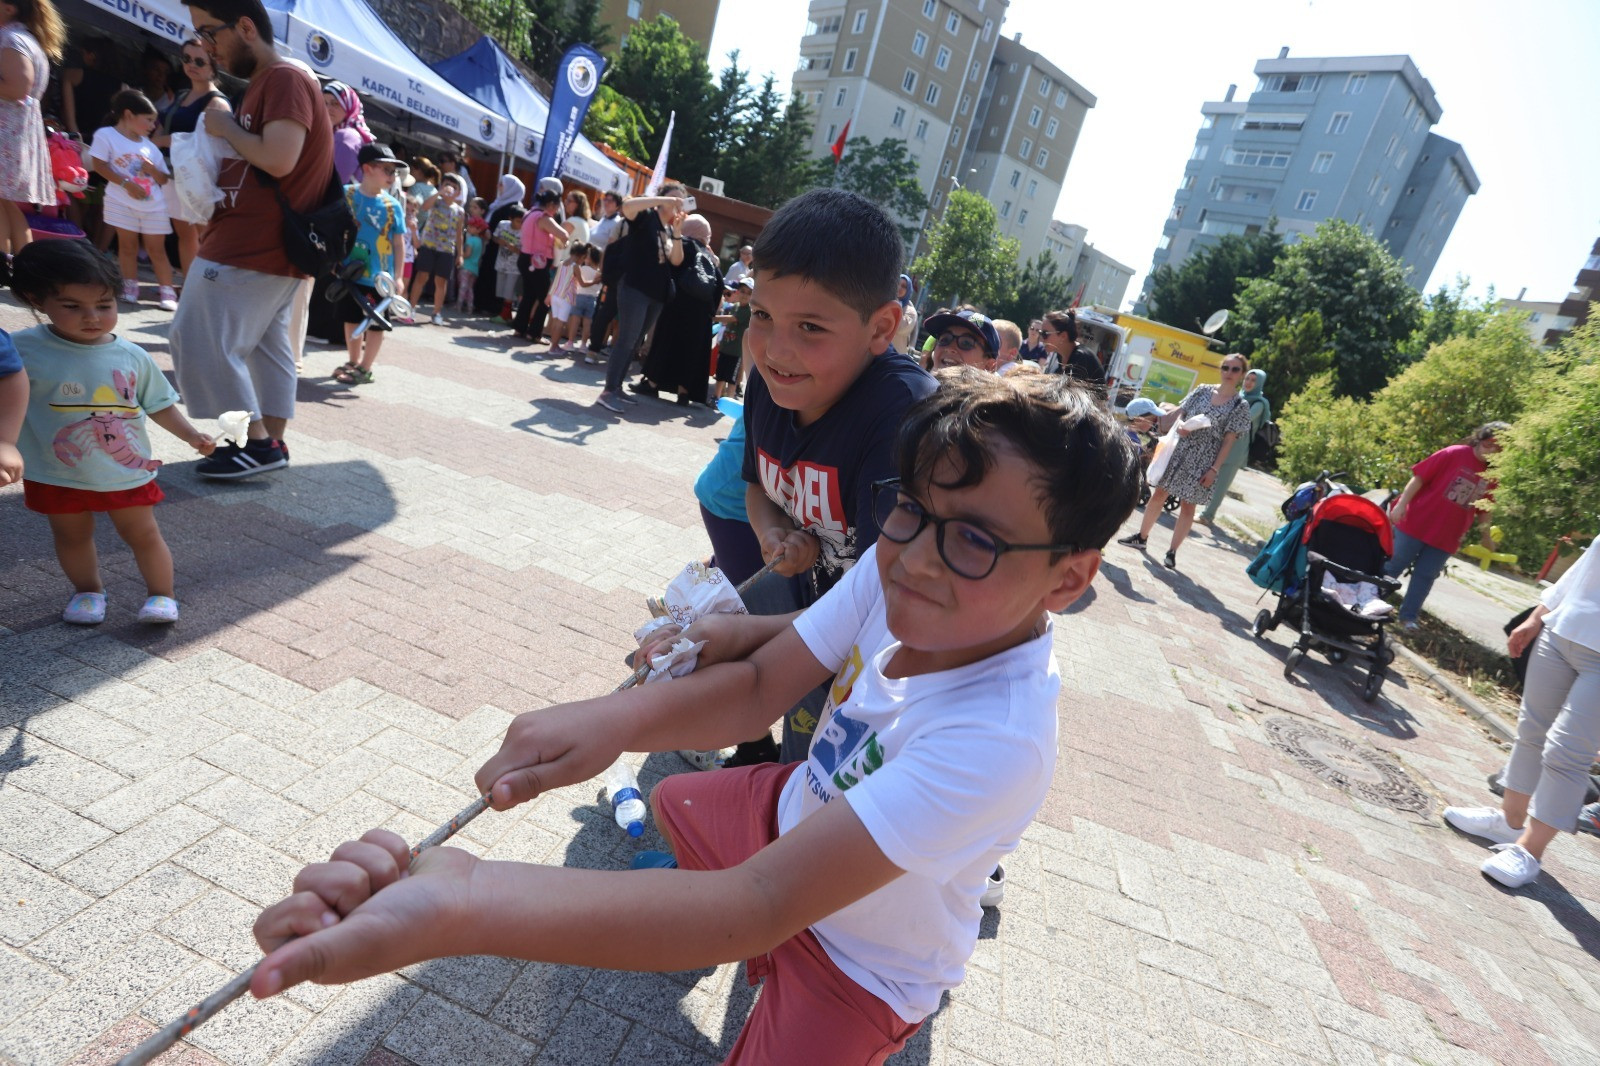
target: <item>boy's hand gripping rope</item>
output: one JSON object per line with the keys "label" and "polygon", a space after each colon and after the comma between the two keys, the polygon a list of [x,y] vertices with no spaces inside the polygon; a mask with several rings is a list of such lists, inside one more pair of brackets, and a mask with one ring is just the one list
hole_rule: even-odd
{"label": "boy's hand gripping rope", "polygon": [[[246,993],[260,962],[258,961],[177,1018],[150,1036],[118,1061],[117,1066],[145,1066],[228,1005]],[[423,852],[447,841],[490,806],[490,795],[482,795],[409,850],[413,861]],[[649,662],[643,662],[633,673],[613,690],[613,695],[643,683],[650,670]],[[758,580],[770,573],[781,559],[781,555],[735,588],[741,595]]]}

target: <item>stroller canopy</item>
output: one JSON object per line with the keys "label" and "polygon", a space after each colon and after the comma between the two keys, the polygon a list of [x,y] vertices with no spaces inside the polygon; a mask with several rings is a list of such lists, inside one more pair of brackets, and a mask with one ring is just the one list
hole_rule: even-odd
{"label": "stroller canopy", "polygon": [[1320,524],[1327,522],[1353,527],[1376,536],[1386,558],[1393,556],[1393,532],[1387,514],[1372,501],[1352,493],[1340,493],[1326,497],[1316,507],[1304,531],[1304,540],[1309,543]]}

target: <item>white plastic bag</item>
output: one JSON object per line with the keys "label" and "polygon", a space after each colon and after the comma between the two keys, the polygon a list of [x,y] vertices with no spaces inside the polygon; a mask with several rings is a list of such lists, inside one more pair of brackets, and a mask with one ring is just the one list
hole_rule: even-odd
{"label": "white plastic bag", "polygon": [[217,184],[222,158],[233,155],[232,148],[219,138],[198,130],[193,133],[175,133],[171,137],[170,157],[173,182],[177,195],[172,199],[171,214],[180,220],[198,224],[209,220],[216,204],[224,195]]}
{"label": "white plastic bag", "polygon": [[1175,423],[1158,443],[1146,473],[1146,480],[1149,485],[1154,486],[1158,485],[1170,463],[1172,455],[1180,439],[1179,430],[1192,432],[1209,427],[1212,423],[1207,415],[1198,414],[1186,419]]}

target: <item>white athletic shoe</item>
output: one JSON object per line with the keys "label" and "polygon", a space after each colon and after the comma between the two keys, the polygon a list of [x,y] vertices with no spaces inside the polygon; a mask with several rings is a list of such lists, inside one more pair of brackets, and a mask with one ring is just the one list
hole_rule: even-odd
{"label": "white athletic shoe", "polygon": [[1492,849],[1495,853],[1480,866],[1482,873],[1508,888],[1520,888],[1534,881],[1539,875],[1541,867],[1539,861],[1528,851],[1519,844],[1498,844]]}
{"label": "white athletic shoe", "polygon": [[1522,830],[1509,826],[1501,809],[1492,807],[1451,807],[1444,808],[1442,816],[1449,825],[1466,834],[1493,841],[1497,844],[1511,844],[1521,837]]}
{"label": "white athletic shoe", "polygon": [[997,866],[993,872],[988,878],[985,890],[980,899],[980,906],[987,908],[997,908],[1003,900],[1006,880],[1003,866]]}

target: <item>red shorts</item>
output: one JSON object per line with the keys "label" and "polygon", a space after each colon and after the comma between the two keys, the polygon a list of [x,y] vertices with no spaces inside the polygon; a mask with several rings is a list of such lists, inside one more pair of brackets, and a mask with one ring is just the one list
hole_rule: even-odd
{"label": "red shorts", "polygon": [[152,506],[164,500],[164,493],[154,479],[137,488],[113,491],[98,491],[55,485],[24,479],[24,501],[27,508],[40,514],[79,514],[87,512],[107,512],[142,506]]}
{"label": "red shorts", "polygon": [[[808,929],[761,957],[747,962],[747,974],[752,985],[765,978],[763,989],[725,1064],[758,1066],[848,1066],[880,1064],[903,1047],[921,1024],[905,1022],[889,1005],[854,982],[834,964]],[[693,870],[723,870],[737,865],[777,838],[777,801],[787,779],[804,764],[771,764],[675,775],[662,780],[651,797],[657,824],[671,843],[681,868]]]}

